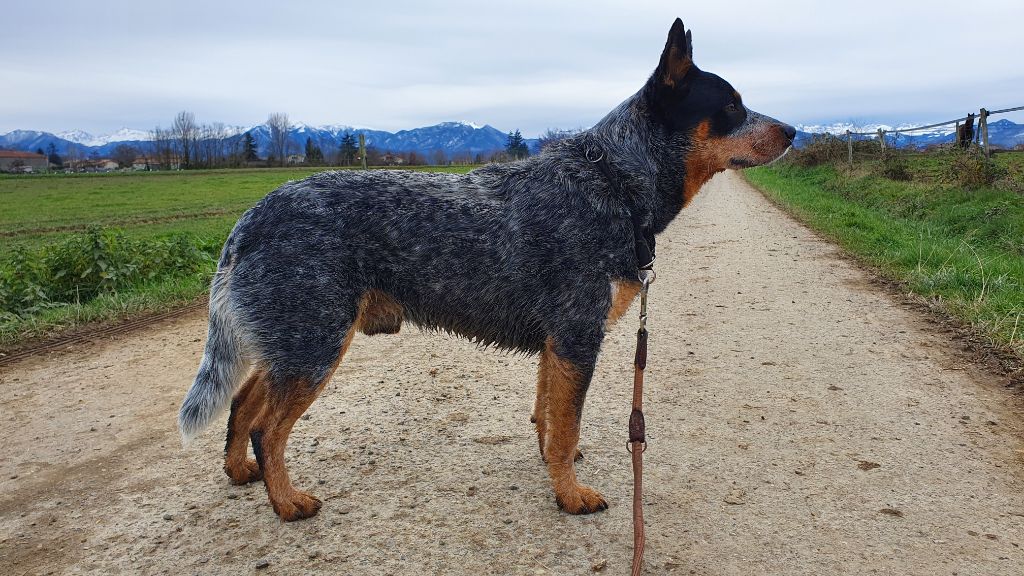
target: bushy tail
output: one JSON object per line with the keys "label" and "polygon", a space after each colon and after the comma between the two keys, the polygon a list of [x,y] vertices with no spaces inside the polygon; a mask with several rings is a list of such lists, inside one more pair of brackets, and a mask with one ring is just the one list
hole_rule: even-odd
{"label": "bushy tail", "polygon": [[178,424],[183,444],[187,444],[200,432],[228,405],[245,374],[248,364],[243,351],[238,333],[237,322],[229,303],[225,275],[219,271],[211,285],[208,338],[197,376],[185,397],[179,412]]}

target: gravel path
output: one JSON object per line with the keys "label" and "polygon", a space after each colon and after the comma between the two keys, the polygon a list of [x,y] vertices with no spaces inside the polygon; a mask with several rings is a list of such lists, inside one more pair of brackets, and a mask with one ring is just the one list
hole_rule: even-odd
{"label": "gravel path", "polygon": [[[626,444],[635,307],[609,335],[585,409],[580,477],[606,495],[612,508],[595,516],[573,517],[557,511],[529,421],[536,359],[477,350],[465,341],[405,329],[400,336],[358,337],[331,384],[295,429],[287,453],[294,482],[324,499],[323,511],[311,520],[283,525],[271,511],[261,484],[234,488],[221,471],[223,419],[188,449],[180,448],[173,418],[201,356],[206,317],[200,312],[0,368],[0,574],[144,573],[149,574],[550,574],[627,573],[631,550],[629,465]],[[646,456],[647,574],[824,574],[1017,575],[1024,573],[1023,404],[993,376],[972,365],[928,319],[899,305],[828,244],[782,214],[734,173],[717,176],[659,241],[659,279],[652,289],[651,346],[646,399],[649,447]]]}

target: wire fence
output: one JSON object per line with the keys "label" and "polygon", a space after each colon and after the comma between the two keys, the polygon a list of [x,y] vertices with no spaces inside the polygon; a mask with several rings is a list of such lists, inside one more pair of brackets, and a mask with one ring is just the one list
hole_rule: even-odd
{"label": "wire fence", "polygon": [[[995,115],[1024,111],[1024,106],[1018,106],[990,111],[982,107],[977,114],[971,113],[965,116],[942,122],[932,124],[886,130],[880,128],[872,132],[864,132],[847,130],[845,134],[848,154],[848,161],[852,168],[854,161],[856,148],[860,148],[858,155],[868,152],[861,147],[855,146],[855,137],[866,137],[879,140],[877,151],[884,153],[888,149],[897,147],[900,136],[947,126],[955,125],[953,146],[963,149],[973,148],[989,159],[993,151],[989,141],[988,118]],[[887,137],[891,138],[891,143],[887,141]],[[977,121],[977,129],[974,128]]]}

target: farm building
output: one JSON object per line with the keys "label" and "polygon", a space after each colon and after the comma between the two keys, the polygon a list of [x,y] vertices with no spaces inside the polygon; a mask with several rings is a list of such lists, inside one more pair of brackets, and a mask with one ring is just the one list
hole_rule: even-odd
{"label": "farm building", "polygon": [[0,150],[0,172],[46,172],[49,168],[49,164],[47,156],[30,152],[7,150]]}
{"label": "farm building", "polygon": [[180,158],[176,156],[165,157],[161,159],[155,156],[140,156],[135,157],[131,169],[137,171],[152,171],[164,169],[176,170],[180,170]]}

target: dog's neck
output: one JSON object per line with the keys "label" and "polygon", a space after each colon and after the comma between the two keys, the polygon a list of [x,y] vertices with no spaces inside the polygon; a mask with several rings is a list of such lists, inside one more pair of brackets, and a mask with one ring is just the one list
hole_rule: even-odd
{"label": "dog's neck", "polygon": [[662,232],[684,207],[684,186],[686,182],[686,169],[683,161],[688,143],[682,138],[673,138],[652,128],[658,125],[651,120],[645,92],[641,90],[621,104],[600,121],[588,132],[603,145],[615,170],[633,176],[630,181],[644,183],[629,191],[638,198],[638,205],[648,212],[648,224],[655,233]]}

